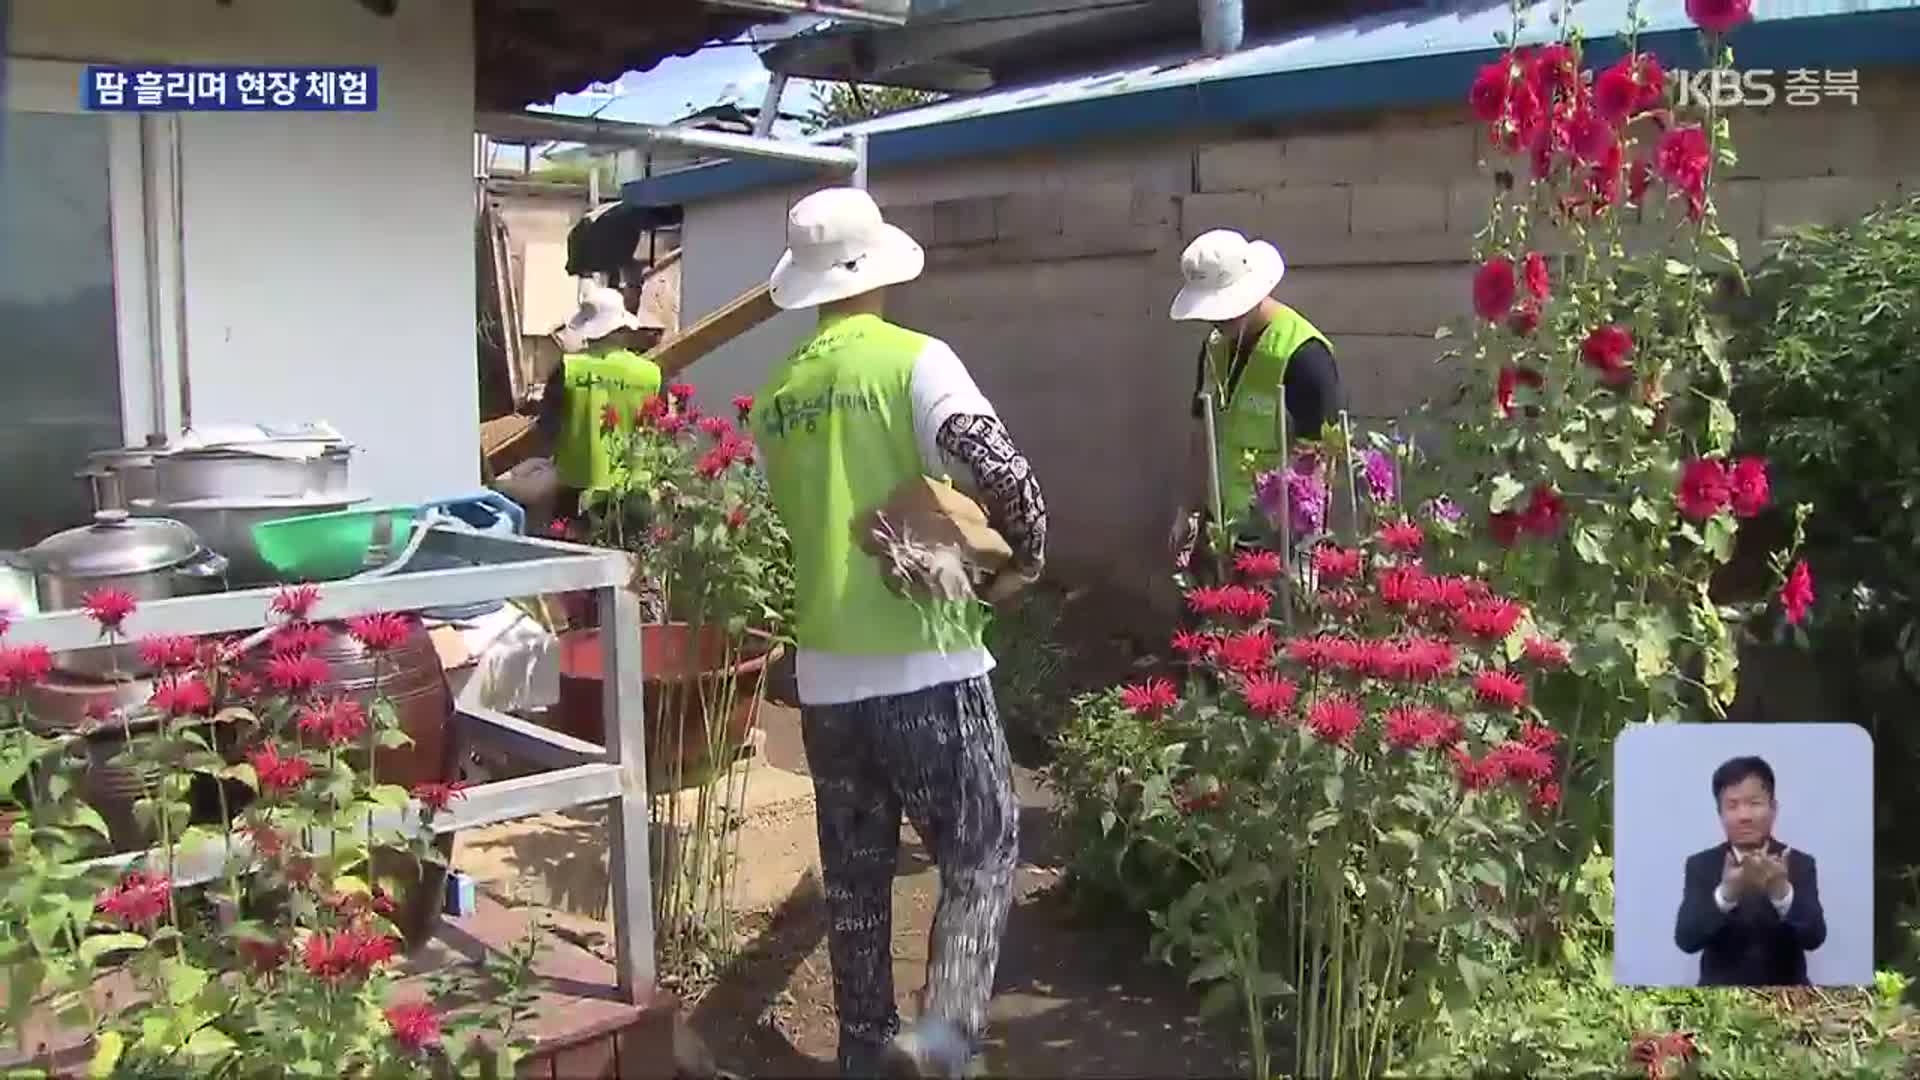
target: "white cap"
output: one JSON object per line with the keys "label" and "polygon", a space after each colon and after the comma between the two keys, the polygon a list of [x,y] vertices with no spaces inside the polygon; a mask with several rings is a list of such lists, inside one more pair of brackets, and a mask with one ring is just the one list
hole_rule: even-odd
{"label": "white cap", "polygon": [[1272,292],[1285,275],[1283,256],[1270,244],[1263,241],[1249,241],[1242,233],[1222,228],[1199,235],[1183,252],[1180,265],[1185,284],[1172,303],[1171,319],[1225,322],[1245,316]]}
{"label": "white cap", "polygon": [[588,290],[575,314],[554,332],[563,350],[570,352],[580,351],[587,344],[620,329],[638,329],[644,324],[638,315],[627,310],[623,296],[617,290],[604,286],[594,286]]}
{"label": "white cap", "polygon": [[917,278],[924,268],[925,257],[920,245],[902,230],[883,221],[880,209],[866,191],[854,188],[831,188],[812,193],[793,205],[788,218],[788,249],[779,260],[770,277],[770,296],[777,307],[789,310],[818,306]]}

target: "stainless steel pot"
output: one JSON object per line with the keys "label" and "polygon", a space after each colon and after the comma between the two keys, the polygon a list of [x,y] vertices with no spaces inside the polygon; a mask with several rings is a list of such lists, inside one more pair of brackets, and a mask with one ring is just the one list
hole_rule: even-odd
{"label": "stainless steel pot", "polygon": [[[40,610],[49,612],[79,608],[88,593],[103,589],[123,590],[142,602],[220,591],[229,560],[205,547],[191,528],[176,520],[156,517],[131,518],[123,511],[99,511],[92,524],[58,533],[11,557],[32,569]],[[104,647],[61,654],[56,661],[63,670],[92,676],[145,673],[135,646]]]}
{"label": "stainless steel pot", "polygon": [[155,459],[157,486],[152,498],[169,505],[211,499],[271,499],[298,498],[341,493],[347,490],[351,448],[337,443],[301,447],[312,452],[310,457],[281,456],[239,446],[176,451]]}
{"label": "stainless steel pot", "polygon": [[152,499],[157,497],[156,456],[165,452],[165,437],[156,435],[149,438],[146,446],[99,451],[89,455],[86,466],[77,476],[89,482],[96,510],[125,510],[134,499]]}
{"label": "stainless steel pot", "polygon": [[265,522],[342,510],[369,501],[366,494],[337,493],[290,498],[214,498],[175,503],[136,502],[133,507],[135,514],[163,514],[189,526],[207,546],[228,559],[228,580],[235,586],[269,585],[277,581],[273,570],[260,555],[253,539],[253,526]]}

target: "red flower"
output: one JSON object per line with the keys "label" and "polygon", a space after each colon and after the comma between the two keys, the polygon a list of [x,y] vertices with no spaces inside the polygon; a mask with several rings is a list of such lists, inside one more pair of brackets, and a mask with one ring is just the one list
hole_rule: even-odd
{"label": "red flower", "polygon": [[301,656],[328,642],[332,636],[325,628],[306,622],[295,621],[286,623],[275,630],[269,640],[269,651],[274,656]]}
{"label": "red flower", "polygon": [[1450,752],[1459,782],[1463,789],[1470,792],[1490,788],[1501,780],[1498,773],[1484,762],[1478,762],[1465,750],[1455,746]]}
{"label": "red flower", "polygon": [[1358,705],[1347,699],[1339,697],[1329,697],[1315,702],[1308,710],[1307,727],[1317,737],[1326,743],[1350,747],[1354,735],[1363,724],[1363,715]]}
{"label": "red flower", "polygon": [[124,926],[133,927],[151,926],[166,914],[172,886],[169,878],[139,870],[127,871],[119,883],[102,893],[96,901],[96,909]]}
{"label": "red flower", "polygon": [[1500,59],[1482,66],[1475,78],[1469,91],[1469,102],[1477,119],[1484,123],[1494,124],[1500,121],[1505,113],[1513,80],[1512,60],[1503,55]]}
{"label": "red flower", "polygon": [[667,386],[667,393],[675,403],[684,406],[692,399],[695,393],[694,387],[685,383],[677,382]]}
{"label": "red flower", "polygon": [[1643,159],[1637,159],[1628,167],[1628,196],[1631,203],[1638,204],[1643,202],[1646,191],[1651,183],[1653,172],[1651,164]]}
{"label": "red flower", "polygon": [[1559,805],[1562,793],[1559,783],[1552,781],[1548,781],[1536,786],[1533,790],[1530,802],[1535,809],[1543,812],[1550,811]]}
{"label": "red flower", "polygon": [[1224,613],[1226,604],[1226,593],[1224,587],[1204,586],[1188,590],[1183,596],[1190,610],[1199,615],[1206,616],[1216,616]]}
{"label": "red flower", "polygon": [[303,949],[302,961],[308,972],[316,977],[332,982],[353,978],[363,978],[377,966],[392,959],[396,951],[391,939],[361,928],[351,927],[330,933],[316,932],[309,936]]}
{"label": "red flower", "polygon": [[724,439],[733,434],[733,428],[730,422],[723,418],[717,417],[705,417],[700,420],[697,426],[704,433],[716,439]]}
{"label": "red flower", "polygon": [[0,636],[4,636],[11,627],[14,613],[9,609],[4,607],[0,607]]}
{"label": "red flower", "polygon": [[1424,682],[1436,680],[1452,672],[1458,660],[1453,644],[1444,641],[1415,637],[1402,642],[1398,657],[1398,676],[1415,681]]}
{"label": "red flower", "polygon": [[251,673],[243,671],[233,671],[226,675],[225,688],[229,696],[237,698],[250,698],[259,691],[259,680]]}
{"label": "red flower", "polygon": [[1449,747],[1458,743],[1463,735],[1463,725],[1457,717],[1437,709],[1429,712],[1430,729],[1424,744],[1434,747]]}
{"label": "red flower", "polygon": [[1242,620],[1254,620],[1264,618],[1270,609],[1273,597],[1265,591],[1241,586],[1228,586],[1223,591],[1223,609],[1226,614]]}
{"label": "red flower", "polygon": [[1419,566],[1391,566],[1381,570],[1376,579],[1376,584],[1382,601],[1391,607],[1404,609],[1415,606],[1431,591],[1430,581]]}
{"label": "red flower", "polygon": [[731,530],[737,530],[745,526],[749,519],[748,511],[743,507],[737,506],[729,510],[725,520],[726,526]]}
{"label": "red flower", "polygon": [[1752,518],[1765,510],[1770,501],[1770,487],[1765,460],[1757,457],[1744,457],[1736,463],[1729,479],[1733,509],[1738,518]]}
{"label": "red flower", "polygon": [[1176,800],[1176,806],[1184,815],[1215,808],[1223,802],[1227,794],[1227,787],[1222,784],[1215,787],[1202,790],[1196,785],[1191,786],[1180,796]]}
{"label": "red flower", "polygon": [[1516,298],[1516,285],[1513,261],[1505,256],[1496,256],[1484,264],[1476,271],[1473,281],[1473,302],[1476,313],[1485,321],[1496,322],[1506,317]]}
{"label": "red flower", "polygon": [[1286,678],[1267,674],[1260,674],[1248,678],[1242,686],[1243,695],[1250,710],[1260,716],[1273,717],[1286,713],[1296,701],[1298,694],[1298,685]]}
{"label": "red flower", "polygon": [[649,541],[657,545],[663,545],[673,540],[675,536],[674,531],[671,526],[663,524],[654,526],[648,533]]}
{"label": "red flower", "polygon": [[738,422],[743,425],[748,423],[754,401],[753,395],[739,395],[732,398],[731,402],[735,409]]}
{"label": "red flower", "polygon": [[635,411],[634,422],[637,428],[650,428],[668,414],[668,402],[661,396],[656,394],[648,397]]}
{"label": "red flower", "polygon": [[1121,699],[1122,706],[1137,714],[1155,716],[1178,705],[1179,697],[1172,683],[1164,678],[1152,678],[1143,683],[1130,685],[1123,688]]}
{"label": "red flower", "polygon": [[1550,487],[1540,486],[1533,489],[1528,503],[1521,516],[1521,527],[1526,533],[1543,538],[1550,538],[1558,534],[1561,528],[1564,506],[1564,502],[1560,495]]}
{"label": "red flower", "polygon": [[733,463],[733,457],[729,447],[719,446],[703,454],[696,464],[697,471],[704,478],[711,480],[721,476]]}
{"label": "red flower", "polygon": [[1238,572],[1254,580],[1267,580],[1278,576],[1284,571],[1284,563],[1279,553],[1263,550],[1243,551],[1235,557],[1235,567]]}
{"label": "red flower", "polygon": [[54,662],[51,651],[45,645],[31,644],[22,646],[0,646],[0,694],[16,695],[28,688],[43,683],[51,673]]}
{"label": "red flower", "polygon": [[602,406],[600,417],[600,429],[603,434],[609,434],[615,432],[620,426],[621,416],[615,406],[609,403]]}
{"label": "red flower", "polygon": [[1537,372],[1530,369],[1509,365],[1501,368],[1497,376],[1496,395],[1496,402],[1503,415],[1512,416],[1512,398],[1517,387],[1521,385],[1537,388],[1543,385],[1543,377]]}
{"label": "red flower", "polygon": [[1502,641],[1510,635],[1524,613],[1524,609],[1518,604],[1504,600],[1483,600],[1469,603],[1458,611],[1456,617],[1460,629],[1471,636],[1490,642]]}
{"label": "red flower", "polygon": [[283,757],[276,746],[268,743],[254,750],[248,755],[261,788],[270,793],[277,793],[291,790],[305,783],[312,775],[312,765],[299,755]]}
{"label": "red flower", "polygon": [[1685,9],[1688,17],[1704,30],[1715,33],[1726,33],[1751,19],[1752,0],[1686,0]]}
{"label": "red flower", "polygon": [[256,974],[266,974],[278,969],[288,958],[291,951],[285,942],[270,938],[243,937],[235,940],[236,951],[245,959]]}
{"label": "red flower", "polygon": [[1789,625],[1799,625],[1804,622],[1813,605],[1815,598],[1813,581],[1809,566],[1804,560],[1797,560],[1779,594]]}
{"label": "red flower", "polygon": [[1593,329],[1582,342],[1581,353],[1583,361],[1597,372],[1604,383],[1617,386],[1631,380],[1632,374],[1627,359],[1634,349],[1634,340],[1629,330],[1616,324],[1608,324]]}
{"label": "red flower", "polygon": [[1321,590],[1316,595],[1320,603],[1330,610],[1346,615],[1352,615],[1363,606],[1363,598],[1353,589],[1339,589],[1337,590]]}
{"label": "red flower", "polygon": [[1420,745],[1428,736],[1431,727],[1429,712],[1425,707],[1399,706],[1389,710],[1384,719],[1383,737],[1390,746],[1399,749],[1411,749]]}
{"label": "red flower", "polygon": [[[1691,204],[1698,204],[1704,197],[1705,185],[1711,157],[1708,138],[1702,128],[1696,125],[1669,129],[1663,136],[1656,150],[1655,161],[1660,176],[1672,187],[1688,195]],[[1691,212],[1697,217],[1699,210],[1690,205]]]}
{"label": "red flower", "polygon": [[1636,57],[1631,55],[1622,58],[1595,78],[1593,90],[1593,105],[1601,116],[1617,125],[1624,121],[1639,108],[1642,98],[1641,88],[1634,70]]}
{"label": "red flower", "polygon": [[1682,513],[1693,520],[1705,520],[1712,517],[1729,504],[1733,497],[1729,475],[1723,463],[1715,459],[1702,458],[1693,460],[1685,466],[1676,495],[1676,500]]}
{"label": "red flower", "polygon": [[334,746],[348,745],[366,733],[368,726],[367,714],[360,704],[348,698],[339,698],[329,703],[310,705],[300,712],[297,724],[300,731]]}
{"label": "red flower", "polygon": [[118,633],[126,618],[136,611],[139,605],[135,596],[126,590],[109,588],[90,591],[81,596],[85,613],[96,622],[104,633]]}
{"label": "red flower", "polygon": [[380,613],[352,618],[347,624],[350,635],[366,650],[377,653],[391,651],[407,641],[415,626],[414,622],[406,616],[395,613]]}
{"label": "red flower", "polygon": [[1530,721],[1522,725],[1518,738],[1520,743],[1541,751],[1549,751],[1559,744],[1559,735],[1551,729]]}
{"label": "red flower", "polygon": [[1420,525],[1409,520],[1403,519],[1384,526],[1379,530],[1378,539],[1381,544],[1390,550],[1405,554],[1417,553],[1425,541],[1424,531]]}
{"label": "red flower", "polygon": [[568,538],[571,526],[570,522],[564,518],[554,518],[546,528],[546,532],[549,537],[563,540]]}
{"label": "red flower", "polygon": [[1275,644],[1265,629],[1250,632],[1225,636],[1217,642],[1214,652],[1215,659],[1223,668],[1243,674],[1249,674],[1266,669],[1270,664]]}
{"label": "red flower", "polygon": [[1577,65],[1577,57],[1569,45],[1556,42],[1527,53],[1525,64],[1527,78],[1543,98],[1553,95],[1565,98],[1575,97],[1580,89],[1580,78]]}
{"label": "red flower", "polygon": [[286,835],[266,824],[252,824],[244,828],[256,852],[267,858],[277,857],[285,848]]}
{"label": "red flower", "polygon": [[439,1016],[429,1004],[422,1002],[397,1004],[385,1008],[384,1014],[395,1041],[409,1051],[416,1052],[438,1044],[441,1033]]}
{"label": "red flower", "polygon": [[1210,653],[1217,645],[1216,640],[1209,635],[1191,631],[1179,631],[1173,637],[1171,643],[1174,649],[1190,660],[1196,659]]}
{"label": "red flower", "polygon": [[1519,742],[1506,742],[1494,748],[1484,760],[1484,765],[1501,779],[1530,783],[1543,783],[1551,780],[1555,766],[1553,757],[1545,749]]}
{"label": "red flower", "polygon": [[677,414],[670,414],[660,417],[657,421],[658,430],[670,437],[676,437],[687,429],[689,423],[684,416]]}
{"label": "red flower", "polygon": [[1360,576],[1364,561],[1364,553],[1358,549],[1345,549],[1329,546],[1316,547],[1313,553],[1313,566],[1316,573],[1322,579],[1332,581],[1344,581]]}
{"label": "red flower", "polygon": [[198,644],[194,638],[178,635],[164,635],[144,637],[138,644],[138,652],[142,663],[148,668],[174,670],[190,667],[198,660]]}
{"label": "red flower", "polygon": [[1517,541],[1522,529],[1522,522],[1519,515],[1511,511],[1491,512],[1487,523],[1496,543],[1503,547],[1510,547]]}
{"label": "red flower", "polygon": [[1528,293],[1536,300],[1544,302],[1550,297],[1550,277],[1548,265],[1544,256],[1537,252],[1530,252],[1525,255],[1523,276]]}
{"label": "red flower", "polygon": [[1527,638],[1524,647],[1524,655],[1531,662],[1545,668],[1558,668],[1566,666],[1569,660],[1569,649],[1564,643],[1536,636]]}
{"label": "red flower", "polygon": [[149,707],[172,718],[179,718],[191,715],[206,715],[212,712],[213,700],[211,690],[203,679],[195,678],[176,678],[163,681],[157,686],[148,702]]}
{"label": "red flower", "polygon": [[266,673],[269,683],[282,693],[289,696],[297,696],[309,693],[317,686],[329,679],[330,669],[327,662],[316,656],[302,652],[272,656],[269,660]]}
{"label": "red flower", "polygon": [[1335,639],[1308,637],[1298,637],[1289,641],[1286,646],[1286,652],[1289,659],[1314,671],[1323,671],[1335,665],[1336,651],[1333,647]]}
{"label": "red flower", "polygon": [[1508,673],[1497,671],[1482,671],[1473,678],[1473,688],[1477,697],[1486,705],[1513,710],[1525,705],[1527,693],[1525,683],[1519,678]]}
{"label": "red flower", "polygon": [[1517,336],[1525,337],[1533,334],[1538,327],[1541,314],[1539,302],[1529,298],[1523,298],[1513,309],[1507,321],[1508,329]]}
{"label": "red flower", "polygon": [[1610,151],[1617,150],[1618,144],[1613,126],[1606,118],[1589,108],[1583,107],[1576,110],[1569,125],[1569,136],[1573,153],[1578,161],[1589,165],[1606,161]]}
{"label": "red flower", "polygon": [[464,798],[464,786],[460,783],[425,782],[415,785],[411,790],[412,797],[420,802],[429,811],[437,813],[447,810],[451,803]]}
{"label": "red flower", "polygon": [[316,586],[309,584],[283,587],[276,594],[270,605],[270,611],[296,621],[303,621],[308,618],[319,597],[319,591]]}

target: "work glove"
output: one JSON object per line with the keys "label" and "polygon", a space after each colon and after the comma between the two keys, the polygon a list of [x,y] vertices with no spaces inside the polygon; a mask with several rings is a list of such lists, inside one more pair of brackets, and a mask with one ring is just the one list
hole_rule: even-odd
{"label": "work glove", "polygon": [[1202,534],[1202,518],[1200,512],[1184,510],[1177,514],[1169,536],[1169,553],[1176,568],[1184,570],[1191,565]]}

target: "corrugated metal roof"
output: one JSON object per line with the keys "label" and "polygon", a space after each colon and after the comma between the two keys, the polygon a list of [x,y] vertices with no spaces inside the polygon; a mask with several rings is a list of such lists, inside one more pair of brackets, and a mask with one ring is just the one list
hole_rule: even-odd
{"label": "corrugated metal roof", "polygon": [[[1477,66],[1498,53],[1496,35],[1512,29],[1512,14],[1497,0],[1443,0],[1426,9],[1364,17],[1286,36],[1214,60],[1172,56],[1166,61],[942,102],[823,133],[814,141],[833,141],[855,132],[868,134],[871,167],[921,164],[971,155],[1054,148],[1080,140],[1145,136],[1155,130],[1228,126],[1309,113],[1462,101]],[[1822,68],[1920,63],[1920,0],[1755,0],[1754,23],[1730,36],[1737,62],[1765,69]],[[670,204],[720,196],[771,184],[803,182],[809,173],[775,163],[742,160],[700,166],[631,183],[623,189],[629,202]],[[1642,0],[1636,7],[1644,43],[1671,67],[1694,66],[1701,54],[1682,0]],[[1591,43],[1589,60],[1604,65],[1621,52],[1619,38],[1629,21],[1629,0],[1587,0],[1573,7],[1570,20]],[[1561,0],[1540,0],[1526,9],[1520,43],[1538,43],[1559,37],[1549,20]]]}
{"label": "corrugated metal roof", "polygon": [[[1506,4],[1449,4],[1428,12],[1401,12],[1355,20],[1252,46],[1218,60],[1171,57],[1159,63],[949,101],[836,129],[835,134],[891,131],[1069,103],[1238,78],[1339,67],[1434,53],[1474,52],[1496,47],[1495,35],[1512,29],[1512,16]],[[1920,0],[1755,0],[1754,19],[1761,22],[1920,8]],[[1628,0],[1589,0],[1574,6],[1570,20],[1587,38],[1616,37],[1628,23]],[[1647,34],[1691,28],[1682,0],[1647,0],[1637,5]],[[1524,11],[1526,26],[1518,37],[1522,43],[1544,42],[1559,36],[1548,22],[1561,0],[1543,0]]]}

